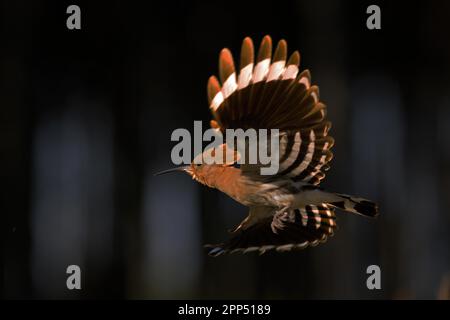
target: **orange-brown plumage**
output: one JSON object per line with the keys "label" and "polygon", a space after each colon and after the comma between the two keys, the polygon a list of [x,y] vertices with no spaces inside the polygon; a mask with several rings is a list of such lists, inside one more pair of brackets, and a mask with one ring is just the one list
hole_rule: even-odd
{"label": "orange-brown plumage", "polygon": [[[279,129],[279,170],[275,175],[266,176],[261,174],[262,164],[239,163],[239,168],[233,166],[241,159],[238,151],[232,150],[234,156],[220,164],[200,163],[194,160],[190,166],[182,168],[197,181],[209,187],[218,189],[250,209],[248,217],[236,228],[232,238],[223,243],[212,246],[210,254],[214,256],[229,252],[267,251],[272,249],[283,251],[313,246],[333,235],[336,226],[334,209],[339,208],[349,212],[374,217],[379,211],[373,202],[361,198],[326,191],[318,187],[333,156],[331,149],[335,140],[328,134],[332,123],[326,119],[326,106],[320,101],[319,88],[311,83],[311,73],[307,70],[299,71],[300,55],[296,50],[287,60],[287,43],[283,39],[279,42],[272,57],[272,39],[266,35],[262,41],[255,61],[253,41],[248,37],[243,40],[240,58],[240,69],[236,71],[232,53],[224,48],[219,55],[219,81],[214,75],[209,78],[207,87],[208,99],[213,117],[211,127],[223,133],[228,129]],[[207,150],[197,157],[204,159],[215,154],[215,150]],[[217,150],[225,154],[230,151],[224,143]]]}

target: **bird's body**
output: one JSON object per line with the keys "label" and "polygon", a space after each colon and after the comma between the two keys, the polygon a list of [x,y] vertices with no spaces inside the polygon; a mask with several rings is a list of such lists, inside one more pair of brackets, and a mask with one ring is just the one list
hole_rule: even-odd
{"label": "bird's body", "polygon": [[[255,61],[253,43],[250,38],[245,38],[241,48],[240,71],[236,73],[232,54],[226,49],[222,50],[219,61],[220,84],[216,77],[211,77],[208,82],[208,96],[213,117],[211,127],[225,134],[226,129],[279,129],[278,143],[279,168],[275,175],[263,175],[260,170],[263,164],[242,163],[238,169],[233,165],[238,157],[238,150],[230,150],[237,154],[232,163],[212,164],[193,162],[190,166],[182,168],[196,180],[209,187],[218,189],[243,205],[249,207],[249,215],[235,229],[232,238],[223,243],[211,246],[210,255],[216,256],[229,252],[265,251],[270,250],[285,251],[317,244],[324,241],[333,234],[336,227],[335,208],[370,217],[376,216],[378,212],[376,204],[368,200],[343,194],[325,191],[319,185],[329,167],[329,163],[333,156],[331,149],[335,140],[328,135],[331,124],[326,118],[326,107],[319,99],[318,87],[311,84],[311,77],[308,70],[299,73],[300,54],[296,51],[287,60],[287,45],[284,40],[280,40],[272,58],[272,40],[267,35],[262,42]],[[217,150],[228,152],[228,146],[224,144]],[[204,158],[209,152],[205,151],[200,157]]]}
{"label": "bird's body", "polygon": [[[291,179],[282,177],[273,178],[269,177],[258,179],[251,179],[242,173],[242,171],[231,166],[223,166],[217,165],[209,167],[207,186],[218,189],[243,205],[253,208],[265,208],[268,210],[257,210],[253,215],[252,222],[256,219],[275,215],[277,209],[281,210],[300,209],[309,206],[319,206],[325,203],[351,212],[365,214],[357,211],[352,208],[352,204],[360,203],[364,203],[365,199],[359,198],[328,192],[319,187],[300,181],[295,181]],[[369,211],[366,215],[371,216],[375,215],[375,205],[369,202]],[[238,229],[250,226],[248,219],[245,223],[240,225]]]}
{"label": "bird's body", "polygon": [[[256,180],[250,178],[242,174],[241,170],[231,167],[227,167],[217,166],[209,181],[211,187],[216,188],[225,193],[238,202],[248,207],[259,206],[265,206],[277,208],[281,208],[285,207],[292,208],[298,208],[310,204],[321,204],[325,195],[328,194],[317,187],[301,181],[296,182],[291,179],[285,178],[273,178],[269,177]],[[330,198],[330,200],[336,200],[336,198]]]}

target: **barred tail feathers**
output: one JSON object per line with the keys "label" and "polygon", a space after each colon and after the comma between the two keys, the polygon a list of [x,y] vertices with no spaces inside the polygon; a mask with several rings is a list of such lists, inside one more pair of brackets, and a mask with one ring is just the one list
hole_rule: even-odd
{"label": "barred tail feathers", "polygon": [[378,214],[378,208],[377,204],[369,200],[349,195],[336,193],[335,195],[340,198],[338,201],[334,201],[329,203],[331,205],[337,208],[353,213],[368,217],[376,217]]}

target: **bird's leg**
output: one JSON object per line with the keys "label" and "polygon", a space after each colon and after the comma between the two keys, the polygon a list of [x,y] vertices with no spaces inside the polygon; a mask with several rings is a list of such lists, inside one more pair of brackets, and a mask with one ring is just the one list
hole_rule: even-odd
{"label": "bird's leg", "polygon": [[240,230],[241,230],[243,226],[248,219],[248,216],[245,220],[244,218],[244,222],[243,220],[238,226],[233,229],[229,229],[228,232],[231,233],[235,233]]}
{"label": "bird's leg", "polygon": [[240,230],[244,230],[248,228],[256,223],[261,220],[273,216],[274,208],[272,207],[268,207],[263,206],[259,207],[251,207],[248,215],[235,229],[231,231],[232,233],[236,232]]}
{"label": "bird's leg", "polygon": [[230,233],[234,233],[244,228],[245,228],[245,227],[249,222],[250,224],[251,218],[250,214],[249,216],[246,217],[236,228],[228,230]]}
{"label": "bird's leg", "polygon": [[282,207],[274,213],[276,214],[274,215],[282,214],[282,213],[287,211],[288,209],[289,211],[289,207],[287,206],[283,206],[285,207]]}
{"label": "bird's leg", "polygon": [[286,206],[283,207],[282,206],[279,210],[275,211],[274,217],[272,222],[271,225],[272,232],[275,234],[278,234],[279,230],[281,230],[283,228],[283,224],[280,224],[280,220],[281,222],[286,215],[287,217],[288,211],[290,208]]}

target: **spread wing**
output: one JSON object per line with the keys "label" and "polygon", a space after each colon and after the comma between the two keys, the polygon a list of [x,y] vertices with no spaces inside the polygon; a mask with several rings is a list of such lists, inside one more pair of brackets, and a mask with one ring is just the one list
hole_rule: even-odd
{"label": "spread wing", "polygon": [[215,245],[208,245],[210,256],[218,256],[227,253],[233,253],[237,252],[244,253],[255,251],[261,253],[271,250],[282,251],[288,251],[302,249],[325,242],[328,238],[333,235],[336,227],[336,219],[333,208],[325,204],[317,206],[307,206],[304,208],[280,212],[260,220],[246,229],[240,229],[234,233],[233,237],[223,243]]}
{"label": "spread wing", "polygon": [[[221,130],[224,134],[226,129],[279,129],[279,169],[277,175],[285,176],[296,180],[300,180],[314,184],[319,184],[333,155],[330,150],[334,142],[333,138],[327,134],[332,124],[326,119],[326,107],[319,99],[319,91],[317,86],[311,84],[311,77],[308,70],[299,73],[300,54],[296,51],[287,60],[287,43],[283,40],[279,41],[272,58],[272,39],[267,35],[262,41],[255,61],[254,58],[254,47],[251,38],[245,38],[242,45],[239,72],[236,72],[232,54],[228,49],[222,49],[219,60],[219,75],[220,81],[214,76],[210,77],[208,84],[208,97],[211,111],[214,118],[211,122],[212,127]],[[257,178],[260,173],[259,169],[260,165],[245,164],[241,166],[243,173]]]}

